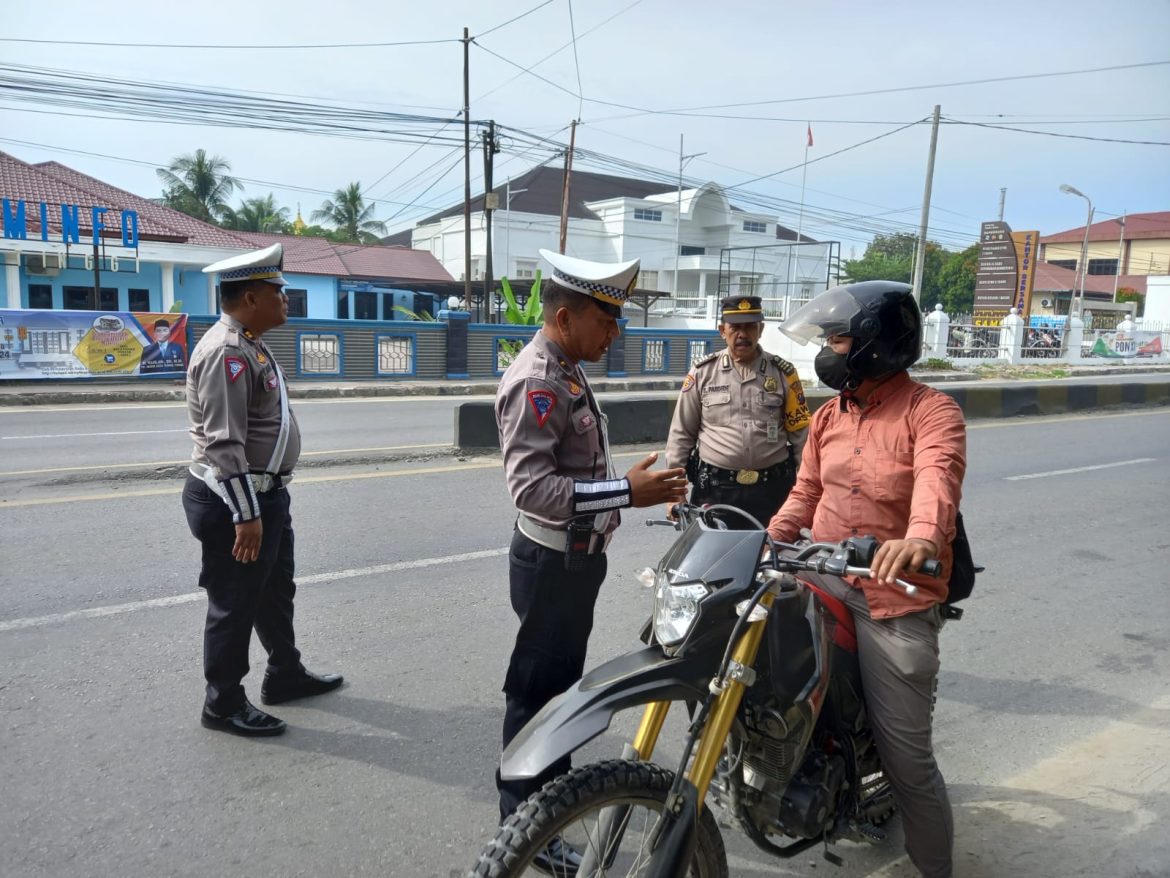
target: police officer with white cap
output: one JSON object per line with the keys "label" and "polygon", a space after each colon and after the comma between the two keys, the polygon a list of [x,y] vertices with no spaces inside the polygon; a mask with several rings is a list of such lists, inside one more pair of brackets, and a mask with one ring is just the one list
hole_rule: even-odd
{"label": "police officer with white cap", "polygon": [[[650,454],[622,476],[615,475],[604,417],[580,363],[599,361],[620,331],[617,321],[637,277],[639,260],[615,264],[591,262],[543,250],[539,251],[553,269],[542,290],[543,326],[508,368],[497,391],[495,407],[507,485],[519,511],[509,555],[511,603],[521,621],[503,687],[507,701],[502,738],[505,746],[544,704],[582,677],[596,598],[606,574],[606,547],[619,522],[619,509],[683,500],[686,483],[682,468],[650,471],[658,455]],[[542,785],[571,768],[567,758],[536,779],[506,782],[497,774],[502,819]],[[557,838],[536,865],[561,874],[574,874],[580,857]]]}
{"label": "police officer with white cap", "polygon": [[762,349],[759,342],[763,326],[762,300],[755,296],[733,296],[722,299],[719,331],[728,347],[697,362],[684,379],[668,436],[666,456],[668,466],[685,466],[694,485],[690,501],[696,505],[724,504],[743,509],[765,527],[786,498],[793,485],[801,451],[807,439],[810,416],[799,377],[791,363]]}
{"label": "police officer with white cap", "polygon": [[218,262],[202,270],[220,275],[221,319],[209,329],[194,348],[187,374],[187,401],[194,452],[182,499],[189,527],[203,547],[199,585],[207,591],[208,603],[204,637],[206,697],[201,719],[204,727],[247,737],[282,734],[286,723],[252,706],[240,681],[247,673],[250,636],[254,627],[269,658],[260,697],[264,704],[275,704],[336,689],[343,683],[340,674],[316,675],[303,667],[293,630],[294,557],[288,485],[300,453],[300,432],[289,403],[285,377],[261,337],[287,321],[287,298],[283,292],[281,244]]}

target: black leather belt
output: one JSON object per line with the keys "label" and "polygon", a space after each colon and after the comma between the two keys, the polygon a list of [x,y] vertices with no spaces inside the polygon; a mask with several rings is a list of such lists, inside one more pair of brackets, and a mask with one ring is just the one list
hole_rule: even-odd
{"label": "black leather belt", "polygon": [[748,486],[769,481],[780,476],[787,464],[786,460],[765,469],[759,470],[746,469],[732,470],[722,468],[700,461],[698,471],[700,475],[705,475],[714,483],[731,483],[743,486]]}

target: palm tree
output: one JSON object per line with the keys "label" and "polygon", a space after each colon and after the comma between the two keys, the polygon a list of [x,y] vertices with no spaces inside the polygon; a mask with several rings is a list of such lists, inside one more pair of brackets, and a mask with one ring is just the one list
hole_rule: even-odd
{"label": "palm tree", "polygon": [[223,227],[243,231],[281,233],[287,230],[289,211],[288,207],[278,207],[272,193],[265,196],[243,200],[238,211],[229,207],[223,210]]}
{"label": "palm tree", "polygon": [[218,156],[209,156],[204,149],[197,149],[193,154],[177,156],[166,169],[159,168],[156,172],[164,185],[163,202],[168,206],[207,222],[215,222],[228,208],[228,200],[236,189],[244,188],[238,179],[229,175],[231,168],[229,161]]}
{"label": "palm tree", "polygon": [[373,218],[375,206],[366,205],[361,190],[360,182],[352,182],[347,188],[336,190],[332,199],[326,199],[319,210],[314,211],[310,218],[315,221],[324,221],[332,224],[347,241],[365,243],[377,243],[377,236],[386,234],[385,222]]}

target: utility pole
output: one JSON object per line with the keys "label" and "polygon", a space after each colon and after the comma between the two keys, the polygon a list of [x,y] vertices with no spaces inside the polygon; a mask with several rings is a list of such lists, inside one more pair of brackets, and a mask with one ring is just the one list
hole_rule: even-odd
{"label": "utility pole", "polygon": [[565,159],[565,163],[560,226],[559,251],[563,255],[566,246],[568,214],[570,193],[570,182],[573,154],[575,147],[575,133],[578,121],[573,119],[571,126],[570,144]]}
{"label": "utility pole", "polygon": [[913,285],[913,294],[917,302],[921,304],[923,278],[933,174],[937,144],[941,106],[935,105],[933,113],[932,129],[927,169],[916,259],[914,268]]}
{"label": "utility pole", "polygon": [[1113,295],[1113,302],[1117,303],[1117,298],[1120,274],[1122,274],[1122,264],[1124,255],[1125,233],[1126,214],[1124,212],[1122,216],[1118,221],[1120,226],[1119,243],[1119,252],[1115,277]]}
{"label": "utility pole", "polygon": [[998,218],[1001,223],[1004,220],[1005,210],[1006,193],[1007,189],[1005,187],[1000,189],[1000,194]]}
{"label": "utility pole", "polygon": [[681,198],[684,166],[691,160],[706,154],[706,152],[684,155],[684,135],[680,133],[679,171],[678,180],[676,216],[676,224],[674,246],[674,254],[675,260],[672,284],[672,298],[676,300],[678,295],[679,263],[681,244],[680,236],[681,220]]}
{"label": "utility pole", "polygon": [[469,94],[469,30],[466,26],[463,30],[463,73],[464,101],[463,108],[465,143],[464,249],[465,262],[464,275],[464,298],[469,308],[472,302],[471,285],[471,249],[470,208],[471,196]]}
{"label": "utility pole", "polygon": [[101,310],[100,284],[101,266],[101,258],[99,252],[98,236],[96,233],[94,237],[93,250],[94,290],[91,302],[93,310]]}
{"label": "utility pole", "polygon": [[493,157],[499,150],[495,134],[495,120],[488,122],[488,130],[484,135],[484,203],[486,246],[484,286],[485,295],[494,293],[492,228],[494,211],[498,208],[498,197],[493,191]]}

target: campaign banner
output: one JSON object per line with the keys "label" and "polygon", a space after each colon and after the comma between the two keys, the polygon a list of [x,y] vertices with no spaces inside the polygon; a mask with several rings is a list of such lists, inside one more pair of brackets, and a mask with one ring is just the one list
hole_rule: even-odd
{"label": "campaign banner", "polygon": [[187,315],[168,313],[74,311],[64,310],[0,310],[0,379],[55,379],[150,375],[184,375],[188,359],[186,333]]}
{"label": "campaign banner", "polygon": [[1103,332],[1098,335],[1091,350],[1093,356],[1107,358],[1128,358],[1160,356],[1163,352],[1160,332],[1139,330],[1119,330],[1115,332]]}

